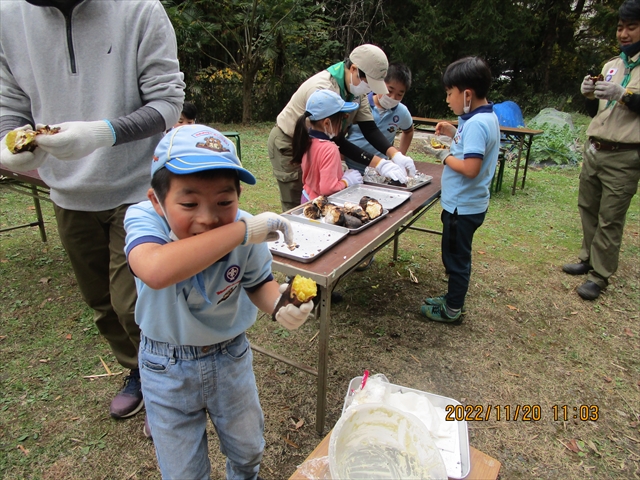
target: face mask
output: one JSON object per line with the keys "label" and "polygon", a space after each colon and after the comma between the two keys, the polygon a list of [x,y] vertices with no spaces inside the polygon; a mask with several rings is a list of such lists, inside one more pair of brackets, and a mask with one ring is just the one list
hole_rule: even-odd
{"label": "face mask", "polygon": [[463,94],[464,98],[463,100],[464,100],[463,112],[466,114],[470,112],[471,106],[471,98],[469,98],[469,102],[467,106],[467,91],[465,90]]}
{"label": "face mask", "polygon": [[[357,86],[355,86],[350,79],[350,84],[349,89],[351,94],[355,96],[359,96],[366,95],[372,91],[368,84],[364,81],[362,79]],[[359,75],[358,78],[360,78]]]}
{"label": "face mask", "polygon": [[379,97],[378,96],[378,101],[381,107],[387,110],[389,110],[396,107],[400,102],[401,101],[393,99],[387,95],[383,95]]}
{"label": "face mask", "polygon": [[325,135],[330,139],[333,139],[335,136],[334,132],[333,134],[333,130],[332,127],[330,132],[329,133],[325,127],[324,131]]}
{"label": "face mask", "polygon": [[[168,224],[168,217],[155,191],[153,193],[158,203],[158,205],[163,213],[165,220]],[[172,241],[176,241],[179,240],[172,230],[170,230],[169,236]]]}

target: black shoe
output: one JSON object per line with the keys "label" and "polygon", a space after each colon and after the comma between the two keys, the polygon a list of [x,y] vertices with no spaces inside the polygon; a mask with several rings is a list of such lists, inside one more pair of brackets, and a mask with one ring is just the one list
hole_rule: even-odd
{"label": "black shoe", "polygon": [[589,300],[594,300],[598,298],[602,290],[600,286],[595,283],[591,281],[586,281],[584,284],[577,288],[577,292],[582,299]]}
{"label": "black shoe", "polygon": [[562,268],[563,272],[572,275],[583,275],[588,273],[592,268],[588,262],[581,261],[580,263],[565,264]]}
{"label": "black shoe", "polygon": [[124,384],[122,389],[111,402],[110,409],[110,414],[112,418],[121,419],[131,417],[140,411],[144,405],[143,395],[142,395],[139,369],[131,369],[130,375],[126,376],[124,380]]}

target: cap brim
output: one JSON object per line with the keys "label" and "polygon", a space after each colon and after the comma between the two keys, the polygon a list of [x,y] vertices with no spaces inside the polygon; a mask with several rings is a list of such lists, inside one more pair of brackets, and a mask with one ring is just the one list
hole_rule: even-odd
{"label": "cap brim", "polygon": [[355,102],[345,102],[343,106],[340,111],[340,112],[344,112],[346,113],[351,112],[357,110],[360,106],[360,104]]}
{"label": "cap brim", "polygon": [[236,170],[241,181],[252,186],[256,184],[256,178],[247,170],[240,166],[225,162],[221,162],[219,157],[215,156],[197,156],[193,157],[176,157],[166,162],[164,166],[170,171],[175,174],[190,174],[203,171],[221,169],[232,170]]}
{"label": "cap brim", "polygon": [[372,90],[375,94],[387,94],[389,93],[386,85],[384,81],[385,80],[376,80],[368,76],[367,77],[367,82]]}

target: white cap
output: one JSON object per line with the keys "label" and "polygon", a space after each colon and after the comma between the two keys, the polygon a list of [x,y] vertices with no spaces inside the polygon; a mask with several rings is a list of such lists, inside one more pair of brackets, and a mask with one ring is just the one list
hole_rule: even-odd
{"label": "white cap", "polygon": [[364,44],[355,48],[349,56],[350,61],[366,74],[366,78],[367,82],[375,94],[387,94],[388,90],[384,81],[387,74],[388,62],[386,55],[379,47],[371,44]]}

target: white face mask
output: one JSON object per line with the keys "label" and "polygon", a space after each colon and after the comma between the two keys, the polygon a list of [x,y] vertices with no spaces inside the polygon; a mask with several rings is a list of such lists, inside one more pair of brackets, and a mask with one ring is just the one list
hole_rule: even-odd
{"label": "white face mask", "polygon": [[330,139],[331,139],[335,138],[335,134],[333,132],[333,127],[329,133],[325,127],[324,131],[325,135]]}
{"label": "white face mask", "polygon": [[[153,193],[158,203],[158,205],[163,213],[165,219],[166,220],[168,225],[168,217],[155,191]],[[170,230],[169,236],[171,240],[175,241],[179,240],[178,238],[172,230]]]}
{"label": "white face mask", "polygon": [[[355,96],[366,95],[372,91],[368,84],[364,81],[358,76],[360,82],[356,87],[350,79],[349,92]],[[352,79],[354,74],[352,72]]]}
{"label": "white face mask", "polygon": [[471,98],[469,98],[469,102],[467,105],[467,92],[466,89],[463,93],[463,102],[464,100],[463,112],[466,114],[470,112],[471,106]]}
{"label": "white face mask", "polygon": [[387,110],[389,110],[396,107],[400,102],[399,100],[396,100],[392,98],[387,95],[383,95],[378,97],[378,101],[381,107]]}

